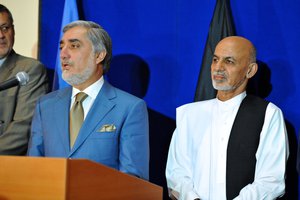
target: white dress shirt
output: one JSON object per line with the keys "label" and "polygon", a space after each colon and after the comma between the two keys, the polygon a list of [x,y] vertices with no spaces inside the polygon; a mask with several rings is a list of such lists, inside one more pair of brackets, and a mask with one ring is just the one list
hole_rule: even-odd
{"label": "white dress shirt", "polygon": [[[179,193],[179,200],[191,200],[197,198],[204,200],[226,200],[226,164],[227,146],[232,126],[241,102],[245,98],[246,94],[245,92],[227,101],[223,102],[217,99],[183,105],[177,109],[176,121],[177,125],[173,135],[169,150],[166,171],[167,184],[169,188]],[[274,199],[284,193],[285,187],[285,167],[288,154],[288,144],[285,125],[281,110],[270,102],[267,107],[264,124],[261,132],[259,145],[256,154],[257,159],[255,173],[254,182],[246,186],[241,190],[239,196],[234,200],[247,200]]]}
{"label": "white dress shirt", "polygon": [[83,92],[87,94],[88,96],[82,103],[83,108],[84,112],[84,119],[85,119],[96,98],[104,83],[104,80],[103,75],[99,80],[94,83],[82,91],[79,90],[73,87],[72,91],[70,108],[70,110],[73,105],[76,97],[76,96],[79,92]]}
{"label": "white dress shirt", "polygon": [[0,68],[2,65],[5,61],[7,57],[0,59]]}

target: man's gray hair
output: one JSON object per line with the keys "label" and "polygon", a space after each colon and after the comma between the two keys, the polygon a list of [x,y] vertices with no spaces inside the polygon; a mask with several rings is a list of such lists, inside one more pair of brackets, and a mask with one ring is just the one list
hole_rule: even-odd
{"label": "man's gray hair", "polygon": [[70,23],[63,28],[63,33],[74,27],[82,27],[86,28],[87,32],[87,36],[91,42],[92,44],[94,53],[99,53],[103,51],[106,51],[106,55],[103,61],[102,60],[103,68],[103,74],[107,73],[110,67],[110,63],[112,58],[112,44],[111,39],[108,33],[98,24],[94,22],[90,21],[87,21],[79,20]]}

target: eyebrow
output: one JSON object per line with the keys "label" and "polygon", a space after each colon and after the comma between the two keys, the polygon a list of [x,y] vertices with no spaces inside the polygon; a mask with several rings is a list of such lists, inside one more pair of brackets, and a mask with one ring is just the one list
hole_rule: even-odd
{"label": "eyebrow", "polygon": [[[80,40],[78,39],[69,39],[68,42],[72,43],[76,42],[80,42]],[[62,40],[61,39],[60,44],[63,44],[65,42]]]}
{"label": "eyebrow", "polygon": [[236,59],[234,57],[228,56],[229,57],[225,57],[225,60],[231,59],[235,61]]}
{"label": "eyebrow", "polygon": [[[225,60],[231,59],[235,61],[237,60],[235,58],[231,56],[228,56],[223,58]],[[213,57],[217,57],[219,60],[220,57],[214,54]]]}
{"label": "eyebrow", "polygon": [[4,22],[6,23],[1,24],[0,27],[6,26],[10,26],[10,23]]}

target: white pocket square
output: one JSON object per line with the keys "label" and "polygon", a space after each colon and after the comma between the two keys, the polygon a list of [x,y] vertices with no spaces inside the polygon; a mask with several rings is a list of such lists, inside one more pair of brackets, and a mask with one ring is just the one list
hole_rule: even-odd
{"label": "white pocket square", "polygon": [[97,132],[115,132],[116,130],[116,126],[113,124],[107,124],[103,125],[99,130],[98,128]]}

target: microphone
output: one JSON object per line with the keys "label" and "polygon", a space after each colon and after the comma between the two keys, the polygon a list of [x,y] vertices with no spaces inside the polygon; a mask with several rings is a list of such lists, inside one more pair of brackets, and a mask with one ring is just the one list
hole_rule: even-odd
{"label": "microphone", "polygon": [[27,84],[29,80],[29,77],[27,73],[25,72],[18,72],[15,76],[15,77],[5,81],[1,83],[0,84],[0,91],[5,90],[9,88],[14,87],[18,85],[21,85],[22,86]]}

